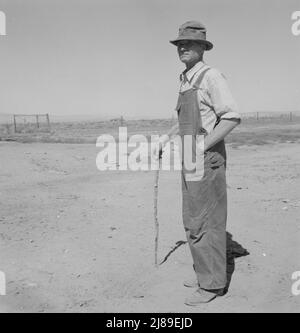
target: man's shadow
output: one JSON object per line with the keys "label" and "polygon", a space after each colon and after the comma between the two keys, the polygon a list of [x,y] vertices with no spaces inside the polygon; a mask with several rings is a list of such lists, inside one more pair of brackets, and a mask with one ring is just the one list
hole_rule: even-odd
{"label": "man's shadow", "polygon": [[232,234],[228,232],[226,232],[227,240],[227,249],[226,253],[227,261],[227,265],[226,269],[227,273],[227,283],[224,291],[224,295],[228,292],[233,273],[234,273],[235,267],[235,259],[241,257],[246,256],[250,254],[246,249],[242,247],[242,245],[232,239]]}
{"label": "man's shadow", "polygon": [[[241,257],[246,256],[250,254],[246,249],[242,247],[242,245],[232,239],[233,237],[231,233],[227,232],[226,233],[226,255],[227,265],[226,269],[227,277],[227,282],[223,295],[224,295],[228,292],[233,273],[234,273],[235,267],[235,259]],[[181,240],[176,242],[175,246],[170,250],[164,258],[158,265],[162,265],[165,261],[166,262],[170,255],[174,252],[182,245],[186,244],[188,242],[186,241]]]}

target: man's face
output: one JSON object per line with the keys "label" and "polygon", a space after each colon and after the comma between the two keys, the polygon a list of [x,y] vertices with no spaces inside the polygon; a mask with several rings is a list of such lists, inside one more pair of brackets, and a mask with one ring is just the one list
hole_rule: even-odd
{"label": "man's face", "polygon": [[178,41],[177,46],[178,54],[181,61],[187,65],[187,66],[192,65],[193,65],[202,59],[203,53],[205,49],[204,45],[200,43],[188,40]]}

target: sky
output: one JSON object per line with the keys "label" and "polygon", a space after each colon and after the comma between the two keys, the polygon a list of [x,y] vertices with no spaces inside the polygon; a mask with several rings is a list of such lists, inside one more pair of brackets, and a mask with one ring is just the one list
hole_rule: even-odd
{"label": "sky", "polygon": [[299,0],[80,0],[0,0],[0,10],[6,15],[6,36],[0,36],[0,113],[14,113],[19,114],[46,113],[57,115],[81,115],[111,118],[122,116],[126,118],[166,118],[174,116],[179,84],[179,75],[184,69],[184,65],[179,61],[176,48],[168,41],[177,37],[179,25],[189,20],[198,20],[207,26],[207,37],[214,45],[213,49],[205,53],[204,58],[206,63],[224,73],[241,112],[264,111],[289,111],[300,110],[300,37],[292,34],[292,13],[300,10]]}

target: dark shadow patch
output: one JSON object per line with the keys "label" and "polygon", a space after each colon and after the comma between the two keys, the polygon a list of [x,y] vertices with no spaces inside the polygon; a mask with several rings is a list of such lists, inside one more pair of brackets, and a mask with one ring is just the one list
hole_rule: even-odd
{"label": "dark shadow patch", "polygon": [[174,252],[182,245],[187,243],[187,241],[179,240],[181,241],[178,241],[176,242],[174,247],[169,251],[165,257],[159,264],[160,265],[161,265],[165,262],[166,262],[170,255]]}
{"label": "dark shadow patch", "polygon": [[227,283],[224,291],[224,295],[228,292],[233,273],[234,273],[235,267],[235,259],[241,257],[246,256],[250,254],[242,245],[232,239],[233,235],[228,232],[226,232],[227,242],[227,254],[226,252],[227,260],[227,268],[226,266],[227,272]]}

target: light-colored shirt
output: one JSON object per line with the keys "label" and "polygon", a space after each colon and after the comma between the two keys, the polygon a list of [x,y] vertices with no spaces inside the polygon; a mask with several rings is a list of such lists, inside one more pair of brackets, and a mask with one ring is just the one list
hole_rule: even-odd
{"label": "light-colored shirt", "polygon": [[217,115],[222,119],[235,119],[240,121],[240,115],[237,110],[237,105],[231,93],[226,79],[220,71],[207,65],[200,61],[189,70],[183,72],[180,76],[181,83],[180,84],[180,92],[183,92],[192,88],[193,85],[201,73],[204,69],[211,68],[205,74],[203,79],[197,92],[198,102],[202,124],[202,127],[209,133],[212,131],[217,120]]}

